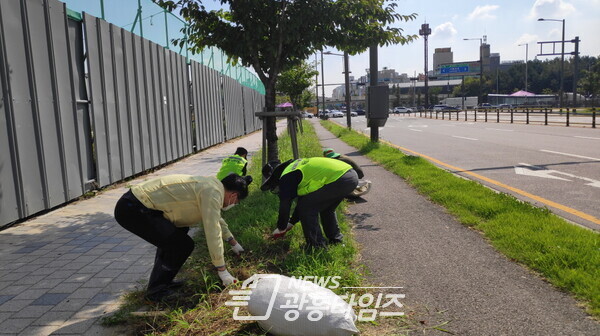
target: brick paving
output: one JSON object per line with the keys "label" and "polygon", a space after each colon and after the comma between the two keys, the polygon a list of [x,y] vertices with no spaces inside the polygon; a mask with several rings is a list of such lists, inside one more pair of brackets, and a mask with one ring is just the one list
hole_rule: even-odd
{"label": "brick paving", "polygon": [[[121,185],[109,188],[90,199],[75,202],[0,232],[0,335],[118,335],[123,333],[119,328],[107,328],[99,325],[99,318],[116,310],[120,302],[120,297],[124,292],[143,285],[153,264],[155,247],[120,227],[112,217],[115,203],[130,185],[151,177],[179,173],[207,176],[215,176],[224,157],[233,153],[238,145],[248,149],[250,159],[261,146],[262,132],[257,132],[200,152],[169,166]],[[285,123],[279,123],[280,130],[285,128]]]}

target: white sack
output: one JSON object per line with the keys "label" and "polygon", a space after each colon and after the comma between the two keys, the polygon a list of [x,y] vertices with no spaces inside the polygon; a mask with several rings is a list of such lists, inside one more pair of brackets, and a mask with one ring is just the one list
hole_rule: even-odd
{"label": "white sack", "polygon": [[[273,275],[257,275],[257,280],[249,287],[253,289],[248,302],[248,311],[254,316],[263,318],[256,318],[261,327],[271,334],[281,336],[347,336],[359,333],[354,323],[357,318],[351,306],[329,289],[317,285],[311,282],[299,280],[284,276],[271,274]],[[319,319],[319,311],[323,313]],[[301,301],[304,301],[301,308]]]}

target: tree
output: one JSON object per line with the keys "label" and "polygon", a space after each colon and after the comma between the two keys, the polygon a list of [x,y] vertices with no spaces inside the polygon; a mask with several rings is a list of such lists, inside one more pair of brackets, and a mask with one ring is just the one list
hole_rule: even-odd
{"label": "tree", "polygon": [[304,91],[313,85],[315,76],[319,73],[307,62],[304,61],[298,65],[293,66],[281,73],[277,82],[276,87],[277,91],[288,95],[295,109],[300,109],[301,98]]}
{"label": "tree", "polygon": [[299,100],[298,104],[297,109],[302,109],[306,107],[308,107],[312,105],[311,101],[315,100],[315,96],[312,90],[305,89],[302,93]]}
{"label": "tree", "polygon": [[[404,44],[416,39],[416,35],[403,35],[402,28],[390,27],[394,22],[413,20],[417,14],[401,15],[395,12],[396,4],[382,0],[219,0],[226,9],[208,11],[200,0],[152,0],[170,11],[177,10],[188,24],[184,29],[187,37],[174,41],[181,46],[188,42],[192,52],[199,52],[206,46],[216,46],[227,54],[228,61],[239,62],[243,65],[252,67],[265,87],[265,103],[267,111],[275,111],[275,88],[278,77],[281,72],[303,61],[316,51],[328,46],[354,54],[365,51],[369,47],[375,45]],[[277,140],[275,118],[268,118],[266,134],[268,147],[267,154],[269,161],[278,159]]]}
{"label": "tree", "polygon": [[578,84],[579,88],[579,92],[583,94],[587,97],[594,95],[600,94],[600,59],[596,59],[593,63],[590,64],[588,70],[582,70],[582,77]]}

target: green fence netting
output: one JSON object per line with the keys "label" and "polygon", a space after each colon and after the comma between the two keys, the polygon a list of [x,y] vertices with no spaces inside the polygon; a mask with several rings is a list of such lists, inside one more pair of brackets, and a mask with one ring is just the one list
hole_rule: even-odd
{"label": "green fence netting", "polygon": [[100,18],[152,41],[200,63],[216,70],[227,76],[233,78],[243,85],[251,88],[265,95],[265,88],[257,76],[244,67],[227,63],[227,57],[220,49],[213,47],[205,48],[200,54],[192,54],[185,47],[181,48],[172,44],[171,40],[183,37],[182,29],[186,24],[182,19],[158,6],[150,0],[60,0],[66,3],[69,9],[76,12],[85,12]]}

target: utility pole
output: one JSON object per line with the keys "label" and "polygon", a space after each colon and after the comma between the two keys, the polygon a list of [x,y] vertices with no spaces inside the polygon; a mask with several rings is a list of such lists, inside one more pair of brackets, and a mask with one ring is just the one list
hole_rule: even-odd
{"label": "utility pole", "polygon": [[[376,44],[371,46],[369,51],[370,59],[370,86],[374,87],[378,85],[378,49],[377,51],[378,45]],[[370,138],[372,142],[378,142],[379,138],[379,131],[378,126],[371,126],[370,129],[371,130],[370,134]],[[371,111],[368,112],[371,113]]]}
{"label": "utility pole", "polygon": [[323,113],[325,113],[325,99],[324,86],[325,88],[324,81],[324,71],[323,56],[323,52],[321,49],[321,67],[322,85],[322,93],[323,109]]}
{"label": "utility pole", "polygon": [[350,106],[351,102],[350,89],[349,72],[350,74],[349,67],[349,56],[348,52],[344,51],[343,58],[344,56],[344,63],[345,85],[345,93],[346,109],[347,125],[348,129],[351,129],[351,115]]}

